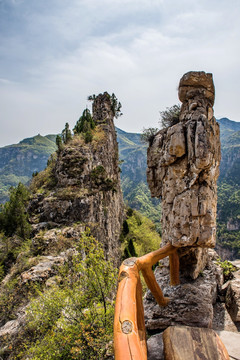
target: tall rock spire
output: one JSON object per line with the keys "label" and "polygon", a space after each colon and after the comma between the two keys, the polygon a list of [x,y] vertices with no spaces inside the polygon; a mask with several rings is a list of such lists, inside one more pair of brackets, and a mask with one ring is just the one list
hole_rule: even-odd
{"label": "tall rock spire", "polygon": [[[178,250],[180,254],[187,256],[187,271],[195,279],[204,265],[204,256],[206,252],[202,248],[214,247],[216,239],[216,217],[217,195],[216,182],[219,174],[220,152],[219,126],[213,115],[213,107],[215,94],[212,74],[201,72],[188,72],[181,78],[179,86],[179,98],[182,104],[178,123],[162,130],[157,133],[148,149],[148,164],[147,177],[152,196],[161,197],[162,201],[162,236],[163,244],[169,242],[174,246],[185,249]],[[182,261],[181,268],[186,267],[186,261]]]}

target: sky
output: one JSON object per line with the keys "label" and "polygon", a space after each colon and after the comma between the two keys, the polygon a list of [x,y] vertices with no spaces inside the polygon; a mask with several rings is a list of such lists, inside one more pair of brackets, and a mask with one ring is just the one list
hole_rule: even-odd
{"label": "sky", "polygon": [[122,104],[123,116],[114,121],[116,126],[127,132],[140,132],[145,128],[159,126],[159,112],[179,102],[177,92],[178,83],[183,74],[189,71],[204,71],[213,73],[216,92],[216,99],[214,107],[216,118],[226,117],[235,121],[240,121],[240,108],[238,102],[240,98],[240,68],[239,64],[240,52],[240,0],[0,0],[0,146],[17,143],[24,138],[33,136],[60,133],[67,121],[72,129],[85,108],[91,109],[91,104],[87,100],[88,95],[104,92],[114,93]]}

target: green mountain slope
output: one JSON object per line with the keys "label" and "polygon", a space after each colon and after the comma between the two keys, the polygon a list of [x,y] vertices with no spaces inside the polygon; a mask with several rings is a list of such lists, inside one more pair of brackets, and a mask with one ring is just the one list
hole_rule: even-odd
{"label": "green mountain slope", "polygon": [[38,172],[45,168],[49,157],[56,149],[55,139],[56,135],[50,135],[44,136],[38,135],[34,137],[25,139],[18,144],[11,145],[1,148],[0,149],[0,202],[4,202],[8,197],[8,190],[10,186],[16,186],[20,182],[25,184],[30,180],[33,173],[37,171]]}
{"label": "green mountain slope", "polygon": [[220,126],[222,158],[220,169],[220,174],[219,181],[226,181],[224,182],[240,185],[240,123],[238,123],[224,118],[219,120]]}
{"label": "green mountain slope", "polygon": [[160,232],[160,219],[161,209],[160,200],[152,198],[146,180],[147,156],[147,145],[141,142],[141,135],[138,133],[128,133],[116,128],[119,147],[119,157],[120,161],[123,160],[121,167],[122,172],[121,177],[123,194],[125,202],[127,202],[129,206],[139,211],[153,221],[157,226],[157,228]]}
{"label": "green mountain slope", "polygon": [[[236,257],[240,257],[240,200],[239,196],[240,186],[240,123],[232,121],[226,118],[218,120],[220,125],[222,150],[222,161],[221,161],[218,191],[218,243],[229,250],[228,256]],[[125,201],[131,207],[139,211],[156,223],[159,231],[160,226],[160,220],[161,208],[159,199],[152,199],[148,187],[146,180],[147,145],[141,142],[141,137],[139,133],[128,133],[116,127],[119,146],[119,158],[121,162],[121,171],[122,187]],[[30,180],[32,173],[44,169],[51,153],[56,150],[55,139],[55,135],[50,135],[44,136],[38,135],[32,138],[25,139],[16,145],[11,145],[0,149],[0,203],[7,199],[7,192],[10,185],[15,186],[19,181],[26,183]]]}
{"label": "green mountain slope", "polygon": [[220,126],[222,159],[220,166],[220,174],[218,182],[218,215],[217,220],[218,224],[217,231],[217,247],[218,251],[222,257],[235,258],[240,258],[240,123],[229,120],[229,119],[224,118],[219,120]]}

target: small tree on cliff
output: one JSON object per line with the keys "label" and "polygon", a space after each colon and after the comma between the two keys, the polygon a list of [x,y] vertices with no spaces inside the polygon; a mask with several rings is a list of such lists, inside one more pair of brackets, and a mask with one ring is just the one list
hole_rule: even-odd
{"label": "small tree on cliff", "polygon": [[122,114],[121,110],[122,106],[121,104],[118,100],[114,93],[112,93],[111,97],[110,95],[111,104],[111,108],[113,112],[115,118],[117,118],[121,116],[122,116]]}
{"label": "small tree on cliff", "polygon": [[174,105],[171,107],[167,107],[166,110],[162,111],[160,111],[160,124],[162,128],[164,128],[175,125],[176,124],[179,122],[180,109],[180,105],[178,104],[179,105]]}
{"label": "small tree on cliff", "polygon": [[71,129],[70,131],[69,125],[67,122],[65,125],[65,128],[62,130],[61,137],[64,144],[67,144],[72,138]]}
{"label": "small tree on cliff", "polygon": [[28,238],[30,234],[31,228],[30,223],[29,225],[26,209],[29,198],[29,192],[25,186],[20,182],[16,188],[12,187],[10,189],[10,199],[1,207],[0,212],[0,231],[3,231],[6,236],[12,236],[14,233],[24,239]]}
{"label": "small tree on cliff", "polygon": [[[111,103],[111,109],[113,113],[115,118],[117,118],[123,115],[121,111],[122,106],[120,102],[118,100],[114,93],[111,94],[113,95],[109,95],[106,91],[104,94],[107,94],[109,96]],[[96,95],[94,94],[87,97],[88,101],[94,101],[96,99]]]}
{"label": "small tree on cliff", "polygon": [[154,137],[159,130],[158,128],[150,128],[146,129],[144,128],[141,134],[141,140],[143,143],[147,143],[151,144],[154,138]]}
{"label": "small tree on cliff", "polygon": [[60,135],[57,135],[56,138],[56,144],[58,148],[58,152],[60,152],[63,148],[63,144],[62,139]]}
{"label": "small tree on cliff", "polygon": [[83,112],[81,116],[77,122],[73,130],[74,132],[74,134],[82,134],[86,143],[87,143],[91,142],[93,137],[92,132],[96,125],[89,110],[89,109],[86,108]]}
{"label": "small tree on cliff", "polygon": [[96,124],[95,123],[89,110],[89,109],[86,108],[83,112],[81,116],[77,122],[73,130],[75,135],[76,134],[77,134],[89,131],[90,129],[94,129]]}

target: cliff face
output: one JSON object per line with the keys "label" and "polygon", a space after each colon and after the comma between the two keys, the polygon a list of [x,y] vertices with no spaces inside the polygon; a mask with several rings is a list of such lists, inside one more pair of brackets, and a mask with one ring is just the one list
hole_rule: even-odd
{"label": "cliff face", "polygon": [[92,234],[104,245],[106,256],[113,258],[116,262],[119,257],[119,237],[121,229],[123,214],[123,200],[120,185],[120,173],[118,163],[118,148],[113,120],[114,115],[111,106],[109,94],[105,93],[99,95],[95,100],[93,104],[93,118],[96,124],[94,131],[92,142],[85,143],[81,136],[75,136],[64,148],[58,155],[56,160],[53,159],[48,176],[52,179],[47,184],[39,187],[39,178],[33,179],[34,196],[30,204],[29,209],[31,216],[31,220],[34,225],[36,231],[41,228],[79,222],[90,227]]}
{"label": "cliff face", "polygon": [[[101,333],[107,344],[109,335],[107,324],[113,316],[112,295],[115,290],[115,268],[120,262],[120,235],[124,213],[122,192],[120,186],[120,176],[117,139],[113,121],[114,115],[110,96],[105,92],[96,97],[93,104],[93,119],[96,127],[90,131],[90,140],[86,141],[86,132],[77,134],[57,151],[51,158],[46,169],[33,177],[30,189],[32,194],[28,209],[33,231],[30,239],[26,240],[15,237],[6,239],[1,232],[0,246],[2,253],[6,252],[10,257],[8,270],[0,283],[0,352],[4,359],[23,358],[38,358],[39,348],[44,344],[40,352],[47,350],[52,345],[52,334],[58,334],[63,344],[70,332],[74,336],[76,330],[69,332],[69,326],[79,329],[76,333],[84,336],[84,325],[90,331],[94,332],[103,319],[105,326]],[[36,300],[40,302],[36,309],[38,314],[33,319],[43,316],[43,322],[48,319],[49,323],[47,328],[36,325],[36,331],[31,331],[31,313],[29,309]],[[58,315],[51,318],[43,314],[45,310],[56,314],[56,307]],[[46,340],[51,327],[51,341]],[[105,345],[100,345],[101,351],[106,352]],[[50,300],[49,304],[44,303],[48,296]],[[93,317],[91,307],[96,312]],[[95,354],[99,351],[92,347]],[[82,347],[82,340],[77,340]],[[62,335],[65,330],[67,335]]]}

